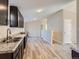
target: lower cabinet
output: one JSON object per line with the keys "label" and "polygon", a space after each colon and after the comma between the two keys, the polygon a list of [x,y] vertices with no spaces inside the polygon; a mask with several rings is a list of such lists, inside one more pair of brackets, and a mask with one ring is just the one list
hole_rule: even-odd
{"label": "lower cabinet", "polygon": [[15,51],[12,53],[8,53],[0,54],[0,59],[23,59],[24,49],[24,41],[22,41]]}
{"label": "lower cabinet", "polygon": [[26,48],[27,38],[27,36],[25,36],[24,39],[24,50]]}
{"label": "lower cabinet", "polygon": [[15,59],[20,59],[20,57],[18,53],[17,56],[16,55]]}
{"label": "lower cabinet", "polygon": [[72,59],[79,59],[79,53],[73,50],[72,51]]}
{"label": "lower cabinet", "polygon": [[24,48],[22,47],[24,47],[23,40],[21,43],[13,54],[13,59],[22,59],[23,57],[24,52]]}
{"label": "lower cabinet", "polygon": [[14,59],[22,59],[22,52],[21,51],[23,50],[20,49],[16,56],[15,55]]}

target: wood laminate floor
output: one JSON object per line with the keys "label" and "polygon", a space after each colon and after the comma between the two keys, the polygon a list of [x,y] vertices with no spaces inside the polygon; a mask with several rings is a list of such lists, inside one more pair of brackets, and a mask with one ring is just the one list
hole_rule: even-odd
{"label": "wood laminate floor", "polygon": [[52,48],[50,48],[48,43],[44,42],[42,39],[38,38],[29,38],[27,42],[27,44],[26,48],[24,52],[24,56],[23,59],[60,59],[52,52],[54,51],[50,49]]}

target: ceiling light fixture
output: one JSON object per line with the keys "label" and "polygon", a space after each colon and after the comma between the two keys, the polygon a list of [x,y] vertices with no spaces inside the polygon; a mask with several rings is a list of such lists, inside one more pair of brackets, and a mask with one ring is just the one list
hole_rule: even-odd
{"label": "ceiling light fixture", "polygon": [[43,11],[43,9],[38,9],[37,12],[39,13]]}

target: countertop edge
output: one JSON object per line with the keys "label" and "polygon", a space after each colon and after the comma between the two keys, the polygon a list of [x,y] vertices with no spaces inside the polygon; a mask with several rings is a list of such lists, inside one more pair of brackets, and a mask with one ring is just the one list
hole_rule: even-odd
{"label": "countertop edge", "polygon": [[22,37],[20,41],[16,43],[16,47],[15,45],[14,49],[6,51],[0,51],[0,54],[9,53],[13,53],[17,48],[23,40],[26,35],[22,35]]}

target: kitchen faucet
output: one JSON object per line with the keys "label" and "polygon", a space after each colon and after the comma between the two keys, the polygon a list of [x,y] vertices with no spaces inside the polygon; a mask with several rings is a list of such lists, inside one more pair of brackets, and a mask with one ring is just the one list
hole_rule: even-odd
{"label": "kitchen faucet", "polygon": [[11,34],[11,31],[9,27],[7,30],[7,41],[9,38],[9,34]]}

